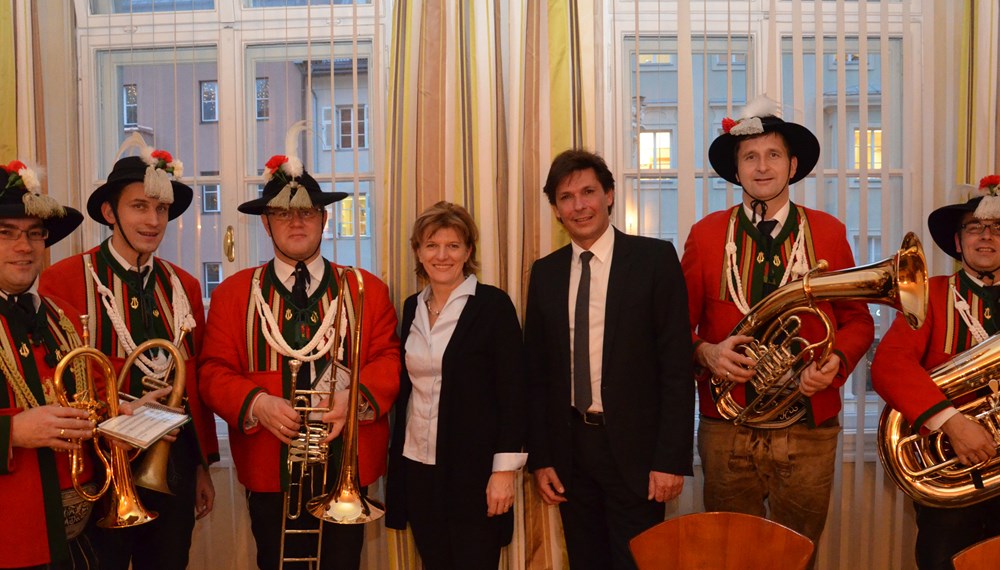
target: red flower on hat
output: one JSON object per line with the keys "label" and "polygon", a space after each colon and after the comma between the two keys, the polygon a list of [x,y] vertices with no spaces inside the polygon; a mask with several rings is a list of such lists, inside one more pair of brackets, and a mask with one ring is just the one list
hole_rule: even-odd
{"label": "red flower on hat", "polygon": [[173,162],[173,158],[169,152],[164,150],[154,150],[151,154],[152,157],[157,159],[167,164]]}
{"label": "red flower on hat", "polygon": [[728,134],[730,131],[737,123],[736,121],[728,117],[727,117],[722,120],[722,126],[724,133]]}
{"label": "red flower on hat", "polygon": [[6,165],[2,167],[9,173],[17,173],[21,170],[26,168],[26,165],[22,162],[18,160],[15,160]]}
{"label": "red flower on hat", "polygon": [[267,170],[276,170],[283,164],[288,161],[288,157],[284,155],[273,155],[268,161],[265,166]]}
{"label": "red flower on hat", "polygon": [[982,178],[979,185],[979,190],[986,190],[995,195],[998,190],[998,187],[1000,187],[1000,175],[993,174],[995,175],[989,175]]}

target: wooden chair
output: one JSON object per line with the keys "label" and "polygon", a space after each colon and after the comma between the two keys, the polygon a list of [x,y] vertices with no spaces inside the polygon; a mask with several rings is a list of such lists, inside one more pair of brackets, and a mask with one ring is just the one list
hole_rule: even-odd
{"label": "wooden chair", "polygon": [[640,570],[684,569],[753,570],[802,570],[808,567],[815,547],[810,539],[784,526],[760,517],[738,513],[710,512],[686,515],[665,521],[643,532],[630,541],[630,548]]}
{"label": "wooden chair", "polygon": [[957,554],[952,559],[953,563],[956,570],[976,570],[993,569],[998,567],[998,560],[1000,560],[1000,536],[982,541],[964,549]]}

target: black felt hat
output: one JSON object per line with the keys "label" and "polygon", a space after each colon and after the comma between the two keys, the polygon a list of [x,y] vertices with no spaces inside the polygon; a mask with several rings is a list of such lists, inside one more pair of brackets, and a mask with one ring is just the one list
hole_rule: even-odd
{"label": "black felt hat", "polygon": [[0,168],[0,218],[22,218],[35,217],[41,220],[49,235],[45,242],[46,247],[53,245],[74,231],[83,221],[83,214],[74,208],[61,205],[54,199],[39,192],[40,186],[37,174],[18,160]]}
{"label": "black felt hat", "polygon": [[[87,208],[88,215],[97,222],[110,226],[101,210],[103,204],[110,201],[113,194],[130,183],[139,182],[144,184],[147,196],[169,203],[168,219],[173,220],[185,212],[193,200],[193,188],[176,180],[182,175],[182,166],[179,161],[173,160],[169,153],[150,149],[152,154],[148,160],[141,156],[130,156],[119,159],[115,164],[105,183],[96,189],[88,199]],[[163,188],[169,182],[170,194],[164,195]]]}
{"label": "black felt hat", "polygon": [[254,215],[264,215],[269,208],[287,209],[321,207],[342,200],[349,195],[343,192],[324,192],[317,181],[306,172],[300,160],[293,156],[275,155],[266,164],[264,175],[267,180],[261,197],[238,205],[238,212]]}
{"label": "black felt hat", "polygon": [[[749,137],[767,133],[780,133],[786,141],[790,155],[797,158],[797,170],[790,178],[789,184],[795,183],[809,175],[817,163],[820,155],[820,146],[818,140],[809,129],[796,123],[788,122],[774,115],[773,105],[764,108],[759,102],[753,102],[744,111],[744,118],[737,121],[727,118],[722,121],[723,133],[712,142],[709,151],[709,158],[712,166],[721,177],[734,184],[741,185],[738,180],[735,151],[739,142]],[[770,100],[764,100],[766,104],[770,104]]]}

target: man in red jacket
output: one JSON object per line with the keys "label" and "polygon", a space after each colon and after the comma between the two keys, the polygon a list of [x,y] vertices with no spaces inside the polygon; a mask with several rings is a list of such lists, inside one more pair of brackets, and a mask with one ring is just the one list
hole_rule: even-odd
{"label": "man in red jacket", "polygon": [[[187,567],[194,522],[211,511],[215,494],[208,467],[220,458],[213,416],[202,403],[197,387],[196,362],[205,328],[201,289],[197,280],[179,267],[153,255],[163,238],[169,221],[181,215],[192,201],[193,189],[177,180],[182,175],[182,164],[165,151],[148,148],[139,137],[135,142],[141,155],[118,159],[105,183],[93,192],[86,205],[89,217],[112,228],[112,236],[94,249],[59,262],[42,273],[40,291],[64,296],[70,304],[88,316],[92,345],[110,358],[118,371],[138,344],[153,338],[166,339],[174,343],[184,357],[186,410],[193,420],[183,427],[171,447],[165,483],[171,493],[139,487],[140,500],[149,509],[158,513],[158,518],[150,523],[126,529],[95,529],[87,532],[94,537],[103,569],[119,569],[170,568],[180,570]],[[145,375],[162,380],[169,372],[166,359],[148,352],[140,357],[119,392],[138,397],[151,390],[142,383]]]}
{"label": "man in red jacket", "polygon": [[[65,301],[38,294],[37,278],[44,261],[46,248],[66,237],[82,222],[82,214],[41,194],[37,174],[19,161],[0,167],[0,501],[5,513],[0,519],[0,568],[13,568],[42,565],[53,568],[87,567],[96,560],[86,538],[80,536],[90,514],[90,505],[74,491],[67,451],[82,447],[68,440],[90,440],[94,428],[85,411],[60,406],[52,388],[53,371],[61,357],[80,344],[78,315]],[[70,395],[87,389],[85,376],[69,369],[62,381]],[[84,444],[84,468],[76,480],[88,486],[92,475],[92,460]]]}
{"label": "man in red jacket", "polygon": [[[943,206],[929,214],[928,225],[935,242],[945,253],[961,262],[962,269],[951,275],[933,277],[929,280],[927,317],[918,330],[911,329],[902,316],[898,316],[880,343],[872,363],[873,388],[919,432],[927,433],[939,430],[945,434],[960,463],[970,466],[996,456],[998,444],[984,427],[955,408],[963,402],[953,403],[932,380],[927,372],[1000,331],[1000,199],[1000,176],[984,177],[980,188],[984,193],[961,203]],[[969,545],[1000,534],[1000,498],[995,498],[962,508],[940,508],[916,504],[917,523],[916,560],[921,569],[952,568],[951,557]]]}
{"label": "man in red jacket", "polygon": [[[797,380],[802,400],[789,411],[795,422],[750,426],[723,420],[709,389],[712,376],[734,383],[733,398],[743,406],[753,393],[746,383],[753,375],[756,362],[739,349],[752,337],[731,334],[736,325],[768,294],[803,275],[823,258],[833,270],[855,265],[843,224],[833,216],[789,202],[789,185],[808,176],[821,154],[818,141],[806,127],[774,117],[772,109],[753,111],[748,108],[740,121],[723,120],[724,132],[713,143],[708,154],[714,169],[724,179],[743,188],[743,204],[710,214],[692,227],[681,261],[687,285],[701,411],[698,444],[705,479],[704,498],[706,511],[733,511],[768,517],[819,542],[828,509],[839,432],[840,388],[873,341],[874,323],[864,302],[819,303],[818,307],[829,317],[836,336],[829,361],[809,364]],[[801,335],[814,342],[826,336],[820,318],[810,315],[803,317]]]}
{"label": "man in red jacket", "polygon": [[[321,419],[330,426],[330,479],[338,472],[342,439],[338,436],[346,421],[349,379],[344,376],[326,377],[334,331],[344,331],[334,320],[340,288],[339,281],[346,268],[327,261],[321,254],[322,232],[327,219],[326,206],[347,196],[340,192],[324,192],[294,156],[275,156],[266,165],[263,197],[240,204],[240,212],[259,216],[273,243],[275,257],[269,263],[234,274],[219,285],[213,294],[200,370],[202,395],[209,407],[228,423],[233,456],[240,482],[245,486],[260,569],[278,569],[281,558],[317,556],[316,535],[282,536],[282,526],[315,529],[320,523],[305,511],[297,520],[286,519],[285,495],[289,488],[288,447],[301,428],[300,415],[288,404],[295,388],[324,387],[335,392],[332,404],[324,400],[313,404],[331,409]],[[354,278],[349,276],[348,323],[363,309],[361,332],[358,458],[361,486],[370,485],[385,472],[389,431],[388,414],[399,390],[400,364],[396,314],[384,282],[364,271],[364,301],[361,307]],[[321,568],[359,568],[364,536],[363,524],[322,524]],[[320,469],[308,468],[312,480],[306,482],[303,503],[319,492]],[[290,361],[301,361],[302,368],[293,376]],[[351,347],[335,358],[341,362]]]}

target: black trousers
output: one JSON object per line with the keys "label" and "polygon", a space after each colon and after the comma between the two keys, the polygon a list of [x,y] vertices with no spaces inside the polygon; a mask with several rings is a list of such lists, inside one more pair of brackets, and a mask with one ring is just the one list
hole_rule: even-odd
{"label": "black trousers", "polygon": [[500,519],[486,517],[485,485],[482,498],[482,517],[457,519],[450,511],[449,504],[437,500],[438,496],[434,491],[436,476],[439,467],[416,462],[402,457],[405,485],[405,498],[407,518],[425,570],[443,570],[476,569],[493,570],[498,567],[500,557],[502,528]]}
{"label": "black trousers", "polygon": [[100,564],[89,538],[86,534],[82,534],[75,539],[68,542],[69,558],[64,561],[41,565],[28,567],[23,567],[22,570],[96,570],[103,568]]}
{"label": "black trousers", "polygon": [[571,412],[573,416],[573,468],[570,474],[557,473],[565,487],[567,502],[559,504],[570,565],[573,570],[595,569],[635,570],[636,566],[628,546],[628,541],[643,531],[663,521],[665,517],[664,505],[634,494],[627,486],[612,458],[611,447],[604,427],[585,424],[580,416]]}
{"label": "black trousers", "polygon": [[172,445],[167,471],[167,482],[174,495],[170,495],[138,487],[137,492],[140,501],[147,510],[156,512],[158,516],[154,521],[137,526],[119,529],[101,529],[95,525],[106,507],[104,498],[97,503],[85,534],[90,537],[97,552],[101,570],[128,570],[130,563],[133,570],[185,570],[188,565],[192,533],[195,525],[195,495],[196,469],[201,468],[192,426],[188,425]]}
{"label": "black trousers", "polygon": [[[282,520],[286,517],[285,492],[265,493],[247,491],[246,495],[251,521],[251,528],[257,547],[257,564],[261,570],[277,570],[281,565]],[[323,523],[321,562],[320,570],[359,570],[361,562],[361,553],[364,542],[365,524],[346,525],[330,523]],[[315,557],[318,546],[314,535],[287,535],[285,543],[285,558],[296,557],[300,558]],[[303,503],[302,513],[297,519],[287,521],[286,529],[315,529],[319,527],[320,521],[307,512]],[[305,492],[303,502],[320,493],[321,474],[317,468],[312,479],[317,484],[314,488]],[[308,568],[307,563],[288,563],[283,568],[288,569]],[[366,496],[367,488],[362,488],[362,494]]]}
{"label": "black trousers", "polygon": [[962,550],[977,543],[1000,534],[1000,496],[968,507],[953,509],[932,508],[915,504],[918,532],[916,544],[916,558],[918,567],[923,570],[953,569],[952,557]]}

